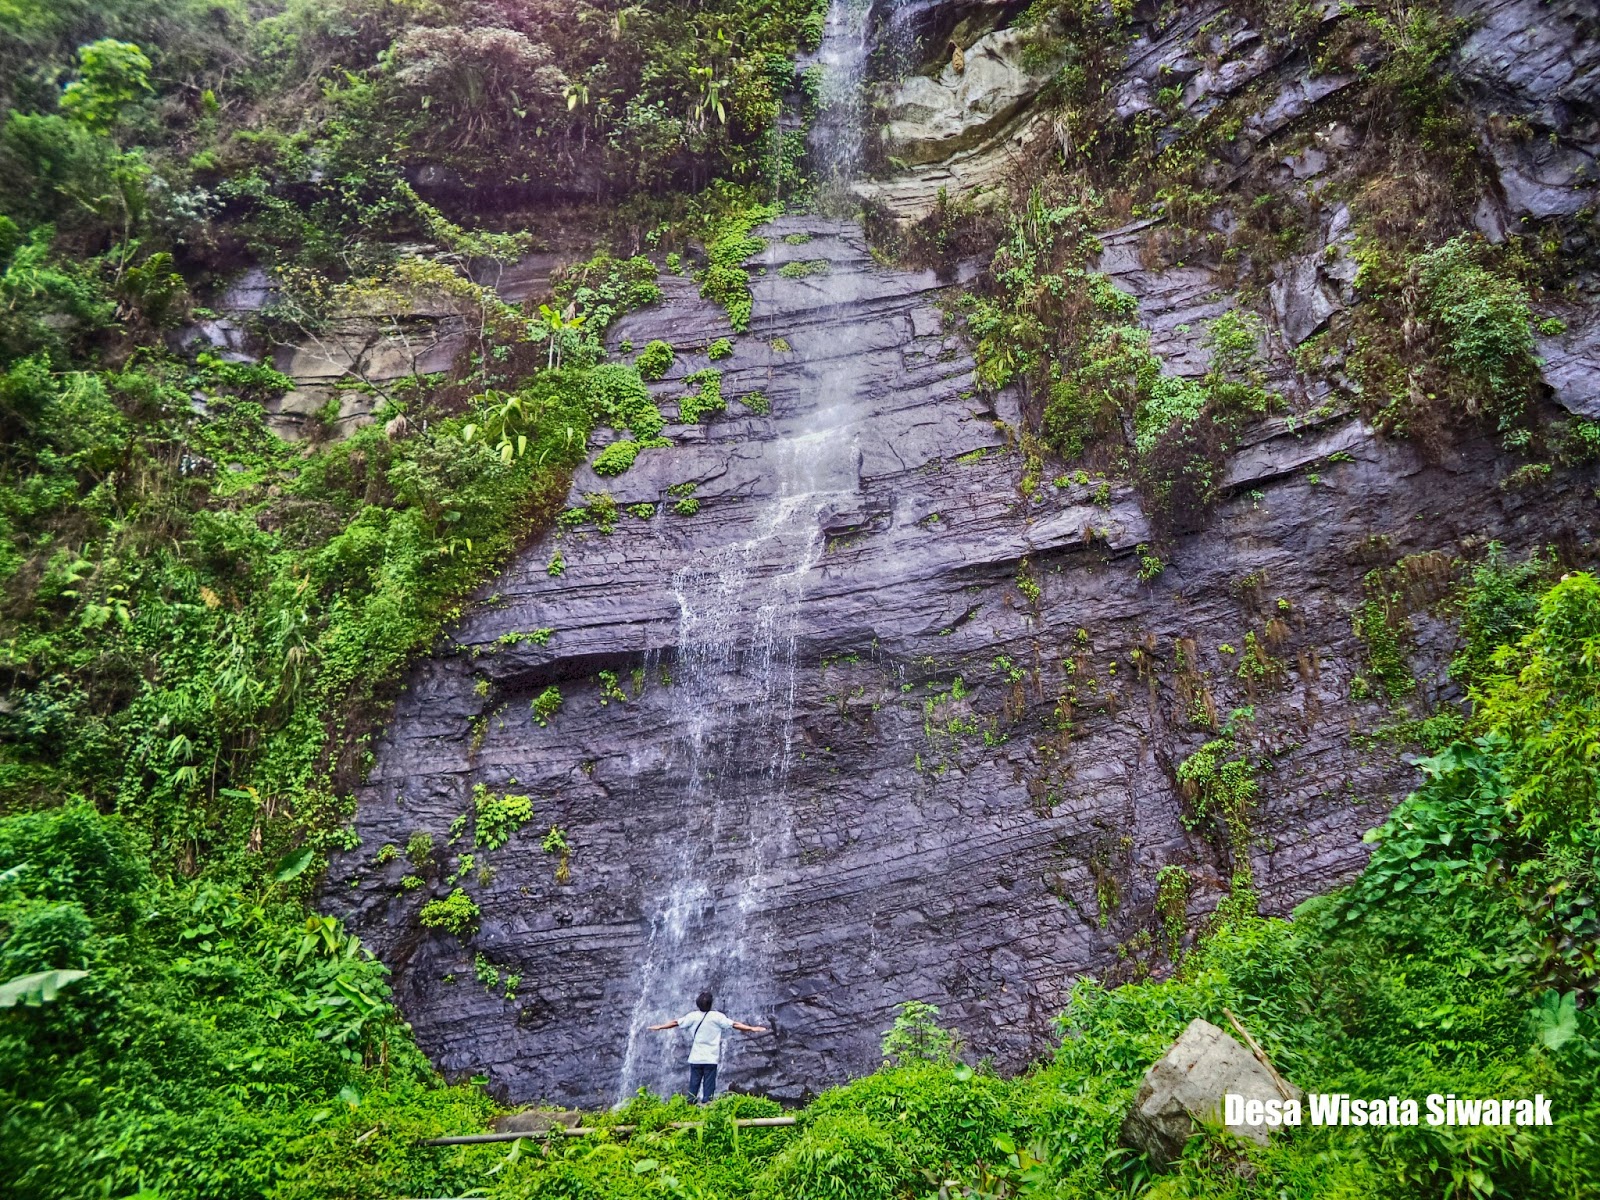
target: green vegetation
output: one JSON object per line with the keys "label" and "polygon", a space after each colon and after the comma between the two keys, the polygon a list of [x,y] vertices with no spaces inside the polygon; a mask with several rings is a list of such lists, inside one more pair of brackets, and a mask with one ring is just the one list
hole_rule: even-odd
{"label": "green vegetation", "polygon": [[722,371],[711,368],[694,372],[684,378],[684,385],[698,389],[680,400],[680,422],[686,424],[700,423],[712,416],[726,411],[726,402],[722,394]]}
{"label": "green vegetation", "polygon": [[675,361],[675,352],[670,344],[661,340],[652,340],[637,356],[634,365],[640,377],[646,380],[660,379]]}
{"label": "green vegetation", "polygon": [[755,226],[779,215],[779,207],[754,205],[737,211],[724,220],[719,230],[707,245],[708,264],[699,277],[701,296],[723,305],[734,331],[747,331],[751,317],[752,299],[744,261],[764,249],[765,241],[750,234]]}
{"label": "green vegetation", "polygon": [[780,267],[778,273],[781,277],[789,279],[798,279],[819,276],[828,274],[832,268],[829,261],[825,259],[797,261],[787,263]]}
{"label": "green vegetation", "polygon": [[1207,742],[1177,766],[1176,776],[1189,803],[1189,811],[1183,818],[1186,827],[1197,828],[1215,823],[1221,825],[1235,846],[1243,846],[1248,840],[1248,818],[1259,792],[1254,765],[1247,756],[1238,754],[1232,738],[1224,737]]}
{"label": "green vegetation", "polygon": [[557,685],[550,685],[538,694],[531,702],[531,708],[537,722],[541,727],[547,725],[563,704],[563,698]]}
{"label": "green vegetation", "polygon": [[[1368,673],[1390,700],[1400,700],[1415,690],[1416,684],[1402,644],[1411,631],[1405,611],[1403,593],[1390,588],[1384,572],[1372,571],[1365,578],[1366,596],[1353,617],[1354,630],[1365,644]],[[1364,688],[1370,692],[1370,684],[1359,676],[1353,685],[1358,697]]]}
{"label": "green vegetation", "polygon": [[672,485],[668,489],[668,496],[674,500],[673,510],[677,515],[687,517],[697,514],[701,503],[694,495],[697,485],[693,481]]}
{"label": "green vegetation", "polygon": [[463,938],[474,928],[481,914],[480,909],[464,890],[457,887],[444,898],[431,900],[424,904],[419,915],[419,922],[423,927],[441,929]]}
{"label": "green vegetation", "polygon": [[1039,429],[1047,447],[1069,461],[1081,457],[1094,442],[1122,442],[1161,536],[1201,528],[1218,495],[1223,458],[1239,425],[1272,405],[1256,355],[1263,329],[1259,317],[1232,309],[1208,323],[1205,341],[1211,356],[1210,370],[1199,381],[1167,374],[1160,358],[1150,349],[1148,332],[1134,322],[1138,304],[1105,276],[1087,269],[1099,246],[1091,231],[1093,196],[1052,205],[1036,187],[1023,211],[1011,219],[989,269],[996,286],[993,295],[963,294],[962,312],[975,345],[980,382],[995,390],[1018,380],[1047,397]]}
{"label": "green vegetation", "polygon": [[632,466],[641,450],[668,447],[672,442],[663,438],[652,438],[644,441],[625,439],[611,443],[597,454],[592,466],[596,474],[605,477],[612,477],[622,473]]}
{"label": "green vegetation", "polygon": [[475,845],[481,850],[494,850],[504,845],[516,831],[532,819],[532,802],[530,796],[492,793],[484,784],[474,784],[473,792]]}
{"label": "green vegetation", "polygon": [[733,353],[733,344],[729,338],[716,338],[707,348],[707,356],[713,361],[719,361],[731,357]]}
{"label": "green vegetation", "polygon": [[590,372],[590,398],[596,424],[607,425],[617,429],[626,429],[643,443],[658,439],[665,422],[643,383],[640,370],[616,364],[601,364]]}

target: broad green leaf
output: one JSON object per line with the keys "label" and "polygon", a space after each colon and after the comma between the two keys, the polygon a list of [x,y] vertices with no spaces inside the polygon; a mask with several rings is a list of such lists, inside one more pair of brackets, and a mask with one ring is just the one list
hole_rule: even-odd
{"label": "broad green leaf", "polygon": [[272,877],[275,882],[285,882],[293,879],[305,871],[314,858],[314,850],[308,846],[291,852],[280,859],[273,872]]}
{"label": "broad green leaf", "polygon": [[84,970],[51,970],[13,978],[0,986],[0,1008],[13,1008],[20,1002],[30,1007],[37,1007],[54,1000],[62,987],[86,976],[88,972]]}
{"label": "broad green leaf", "polygon": [[1552,1051],[1559,1050],[1577,1034],[1577,1023],[1576,993],[1559,994],[1553,990],[1543,994],[1534,1009],[1534,1017],[1540,1041]]}

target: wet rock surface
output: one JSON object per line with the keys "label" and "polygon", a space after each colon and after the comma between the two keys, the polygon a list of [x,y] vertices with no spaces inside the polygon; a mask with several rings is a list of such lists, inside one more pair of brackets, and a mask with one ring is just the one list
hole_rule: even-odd
{"label": "wet rock surface", "polygon": [[[1361,739],[1389,720],[1386,701],[1357,698],[1365,651],[1350,622],[1368,571],[1426,551],[1470,551],[1492,537],[1518,552],[1589,528],[1593,482],[1560,474],[1535,490],[1503,490],[1493,447],[1467,442],[1445,467],[1337,412],[1264,422],[1232,459],[1226,499],[1204,533],[1178,543],[1159,578],[1141,582],[1136,550],[1150,535],[1136,495],[1092,476],[1065,475],[1025,496],[1008,429],[1020,419],[1015,397],[980,395],[936,277],[878,267],[852,226],[791,217],[761,230],[751,330],[737,336],[687,280],[664,278],[665,302],[614,327],[612,344],[671,341],[679,357],[655,390],[673,441],[612,480],[581,471],[569,504],[605,488],[622,507],[609,534],[586,522],[532,544],[471,604],[447,648],[412,671],[359,799],[360,848],[333,865],[327,901],[382,953],[419,1042],[450,1075],[485,1074],[506,1098],[586,1105],[614,1101],[637,1086],[676,1087],[684,1049],[643,1026],[680,1015],[704,986],[735,1019],[775,1026],[774,1035],[741,1036],[724,1055],[725,1084],[795,1098],[872,1067],[897,1002],[933,1001],[975,1054],[1018,1068],[1048,1047],[1073,982],[1087,972],[1116,979],[1149,941],[1158,870],[1173,862],[1190,872],[1193,921],[1215,907],[1235,869],[1224,836],[1186,826],[1174,769],[1219,723],[1248,705],[1238,740],[1263,766],[1249,862],[1265,912],[1279,913],[1346,878],[1365,861],[1361,837],[1412,783],[1411,768]],[[1131,250],[1120,276],[1182,360],[1186,307],[1228,302],[1211,281],[1144,277]],[[1427,611],[1427,560],[1416,560],[1419,595],[1405,626],[1421,704],[1448,693],[1449,619]],[[532,797],[534,819],[496,850],[449,839],[476,786]],[[729,412],[703,425],[670,425],[690,372],[719,368]],[[469,941],[418,925],[422,903],[464,886],[482,910]],[[1272,624],[1273,668],[1262,678],[1241,670],[1238,648]],[[436,839],[430,867],[379,855],[420,832]],[[475,979],[476,958],[520,979],[511,998]],[[541,842],[552,825],[565,833],[570,877]],[[563,703],[545,720],[530,702],[554,685]],[[734,355],[713,364],[704,351],[719,336],[733,337]]]}
{"label": "wet rock surface", "polygon": [[1481,134],[1496,166],[1505,202],[1514,218],[1568,216],[1595,205],[1600,196],[1600,19],[1592,3],[1576,0],[1457,0],[1453,11],[1476,26],[1456,54],[1461,76],[1485,118]]}

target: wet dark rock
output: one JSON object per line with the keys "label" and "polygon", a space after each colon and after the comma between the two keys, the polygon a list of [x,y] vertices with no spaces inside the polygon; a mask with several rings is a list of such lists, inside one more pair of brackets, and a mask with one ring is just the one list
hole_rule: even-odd
{"label": "wet dark rock", "polygon": [[[1225,498],[1205,532],[1174,544],[1159,578],[1141,583],[1134,550],[1150,540],[1149,523],[1132,489],[1064,476],[1024,496],[1010,433],[1021,417],[1015,396],[986,400],[944,318],[938,279],[876,266],[853,228],[794,217],[767,227],[768,249],[753,262],[754,322],[739,336],[686,279],[664,278],[665,302],[621,321],[612,341],[669,340],[681,353],[655,392],[668,412],[715,337],[732,336],[735,354],[717,363],[730,410],[608,481],[580,471],[570,503],[605,488],[621,503],[658,505],[647,518],[623,513],[609,536],[589,524],[532,543],[472,602],[447,647],[412,670],[358,801],[361,848],[334,863],[326,901],[382,953],[420,1043],[449,1075],[486,1074],[504,1097],[575,1105],[613,1101],[638,1086],[678,1087],[682,1047],[642,1026],[681,1014],[704,985],[733,1017],[776,1027],[732,1043],[723,1073],[729,1085],[795,1098],[870,1068],[898,1001],[933,1001],[975,1054],[1016,1069],[1052,1045],[1054,1017],[1084,973],[1117,979],[1129,940],[1152,927],[1156,872],[1173,862],[1190,871],[1194,918],[1216,906],[1234,869],[1225,838],[1185,827],[1176,764],[1215,733],[1184,698],[1198,685],[1219,716],[1251,705],[1241,742],[1263,765],[1250,861],[1265,912],[1279,913],[1347,878],[1365,861],[1361,837],[1415,781],[1411,768],[1352,739],[1390,720],[1384,704],[1351,688],[1365,661],[1349,620],[1367,571],[1420,551],[1466,552],[1493,537],[1514,550],[1587,536],[1591,480],[1565,474],[1520,493],[1498,489],[1494,446],[1467,440],[1446,468],[1342,415],[1263,423],[1229,463]],[[1106,238],[1106,259],[1180,363],[1203,370],[1196,319],[1233,301],[1214,279],[1143,268],[1133,232]],[[473,835],[445,847],[477,784],[533,797],[534,821],[452,883]],[[1410,619],[1419,704],[1449,695],[1450,624],[1419,609]],[[483,910],[469,941],[417,924],[422,903],[462,885]],[[447,857],[406,889],[407,863],[374,856],[428,831]],[[1231,652],[1275,618],[1276,675],[1253,682]],[[475,981],[475,955],[520,978],[513,1001]],[[569,880],[540,842],[554,824],[570,845]],[[529,702],[553,684],[564,704],[542,725]],[[827,262],[827,272],[784,278],[788,261]],[[758,389],[771,401],[770,417],[738,403]],[[673,512],[688,482],[699,512]]]}
{"label": "wet dark rock", "polygon": [[1541,335],[1537,338],[1542,376],[1551,389],[1552,399],[1574,414],[1594,420],[1600,420],[1600,315],[1591,310],[1568,308],[1561,314],[1568,320],[1564,333],[1553,335]]}
{"label": "wet dark rock", "polygon": [[1592,3],[1576,0],[1457,0],[1454,11],[1477,26],[1456,55],[1461,75],[1483,117],[1482,135],[1497,169],[1505,202],[1514,216],[1541,219],[1574,214],[1600,201],[1600,20]]}

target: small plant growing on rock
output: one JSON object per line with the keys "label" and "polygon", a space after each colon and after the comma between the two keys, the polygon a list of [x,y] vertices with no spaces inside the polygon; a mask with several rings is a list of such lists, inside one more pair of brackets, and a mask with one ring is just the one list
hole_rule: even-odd
{"label": "small plant growing on rock", "polygon": [[825,275],[831,273],[831,264],[825,258],[816,260],[794,261],[783,265],[778,272],[781,277],[791,279],[797,279]]}
{"label": "small plant growing on rock", "polygon": [[754,226],[777,215],[777,207],[755,206],[736,215],[707,246],[708,265],[699,277],[701,297],[715,301],[724,307],[734,330],[742,332],[748,328],[752,312],[752,298],[744,262],[765,247],[764,239],[750,235]]}
{"label": "small plant growing on rock", "polygon": [[767,396],[759,390],[747,394],[739,398],[741,404],[750,411],[763,416],[770,415],[771,405]]}
{"label": "small plant growing on rock", "polygon": [[[1256,684],[1278,685],[1286,678],[1286,669],[1282,661],[1270,653],[1265,642],[1251,630],[1245,636],[1243,649],[1236,675],[1245,681],[1247,688],[1253,689]],[[1268,625],[1271,637],[1279,636],[1273,626],[1281,628],[1286,637],[1287,630],[1281,622],[1275,621]]]}
{"label": "small plant growing on rock", "polygon": [[445,881],[447,885],[453,885],[460,879],[470,876],[476,865],[476,856],[468,852],[460,856],[456,870],[449,875]]}
{"label": "small plant growing on rock", "polygon": [[695,515],[699,510],[700,504],[693,494],[697,485],[693,482],[687,482],[673,485],[668,488],[668,494],[675,500],[673,511],[678,515],[687,517]]}
{"label": "small plant growing on rock", "polygon": [[393,843],[386,843],[375,853],[374,860],[376,865],[382,866],[397,860],[400,856],[400,848]]}
{"label": "small plant growing on rock", "polygon": [[621,474],[632,466],[643,444],[631,439],[624,439],[612,443],[604,448],[596,457],[592,465],[593,472],[603,477],[613,477]]}
{"label": "small plant growing on rock", "polygon": [[587,506],[586,511],[590,519],[594,520],[597,530],[603,535],[609,535],[614,532],[618,518],[619,508],[614,497],[607,492],[588,493],[584,497]]}
{"label": "small plant growing on rock", "polygon": [[481,914],[480,908],[462,888],[456,888],[445,898],[431,900],[424,905],[419,916],[419,921],[424,927],[442,929],[459,937],[464,937],[475,928]]}
{"label": "small plant growing on rock", "polygon": [[589,382],[590,403],[596,422],[619,430],[626,429],[639,441],[646,442],[658,436],[664,425],[664,420],[636,368],[613,364],[603,364],[593,369]]}
{"label": "small plant growing on rock", "polygon": [[[483,783],[474,784],[473,797],[475,813],[475,843],[480,849],[493,850],[503,846],[513,833],[532,818],[532,802],[530,796],[492,793]],[[472,869],[463,862],[462,874]]]}
{"label": "small plant growing on rock", "polygon": [[1169,864],[1162,867],[1157,875],[1157,893],[1155,907],[1168,941],[1168,957],[1175,954],[1186,928],[1187,908],[1192,882],[1190,875],[1181,865]]}
{"label": "small plant growing on rock", "polygon": [[713,361],[719,361],[731,357],[733,353],[733,343],[729,338],[721,337],[710,343],[707,349],[707,356]]}
{"label": "small plant growing on rock", "polygon": [[603,706],[608,704],[610,700],[616,700],[620,702],[626,702],[627,696],[620,686],[619,676],[614,672],[602,670],[598,674],[598,680],[600,687],[600,701]]}
{"label": "small plant growing on rock", "polygon": [[557,885],[564,885],[570,882],[570,847],[564,830],[559,825],[552,825],[542,842],[541,848],[545,853],[559,855],[554,877]]}
{"label": "small plant growing on rock", "polygon": [[1189,803],[1190,812],[1181,819],[1187,828],[1194,829],[1211,819],[1218,819],[1227,830],[1236,848],[1242,848],[1248,837],[1247,818],[1259,793],[1253,765],[1246,757],[1238,756],[1232,739],[1226,736],[1208,742],[1183,761],[1177,769],[1177,778],[1183,795]]}
{"label": "small plant growing on rock", "polygon": [[685,377],[684,384],[698,389],[680,401],[680,422],[684,424],[694,424],[702,422],[712,415],[726,412],[726,403],[722,393],[722,371],[708,368],[693,373]]}
{"label": "small plant growing on rock", "polygon": [[898,1067],[920,1064],[947,1065],[954,1063],[960,1043],[955,1034],[939,1025],[937,1021],[940,1011],[937,1006],[917,1001],[908,1001],[901,1004],[890,1030],[884,1032],[880,1050],[885,1063]]}
{"label": "small plant growing on rock", "polygon": [[1042,597],[1042,587],[1032,573],[1028,560],[1025,556],[1019,564],[1015,580],[1018,590],[1030,605],[1037,607]]}
{"label": "small plant growing on rock", "polygon": [[434,851],[434,839],[431,833],[424,831],[417,831],[411,835],[406,844],[406,858],[420,870],[426,870],[432,863]]}
{"label": "small plant growing on rock", "polygon": [[558,548],[555,552],[547,567],[547,574],[552,577],[560,577],[564,572],[566,564],[561,550]]}
{"label": "small plant growing on rock", "polygon": [[563,701],[562,696],[557,686],[551,685],[534,698],[530,705],[537,722],[541,727],[546,726],[560,708]]}
{"label": "small plant growing on rock", "polygon": [[646,380],[660,379],[672,365],[675,360],[675,351],[669,343],[658,339],[650,341],[639,354],[634,364],[640,376]]}
{"label": "small plant growing on rock", "polygon": [[492,990],[498,987],[500,982],[500,970],[495,964],[480,952],[475,955],[474,964],[474,974],[479,983],[487,990]]}
{"label": "small plant growing on rock", "polygon": [[1163,573],[1165,565],[1163,561],[1151,551],[1147,545],[1141,544],[1136,547],[1139,564],[1138,577],[1141,582],[1151,582],[1157,578]]}

